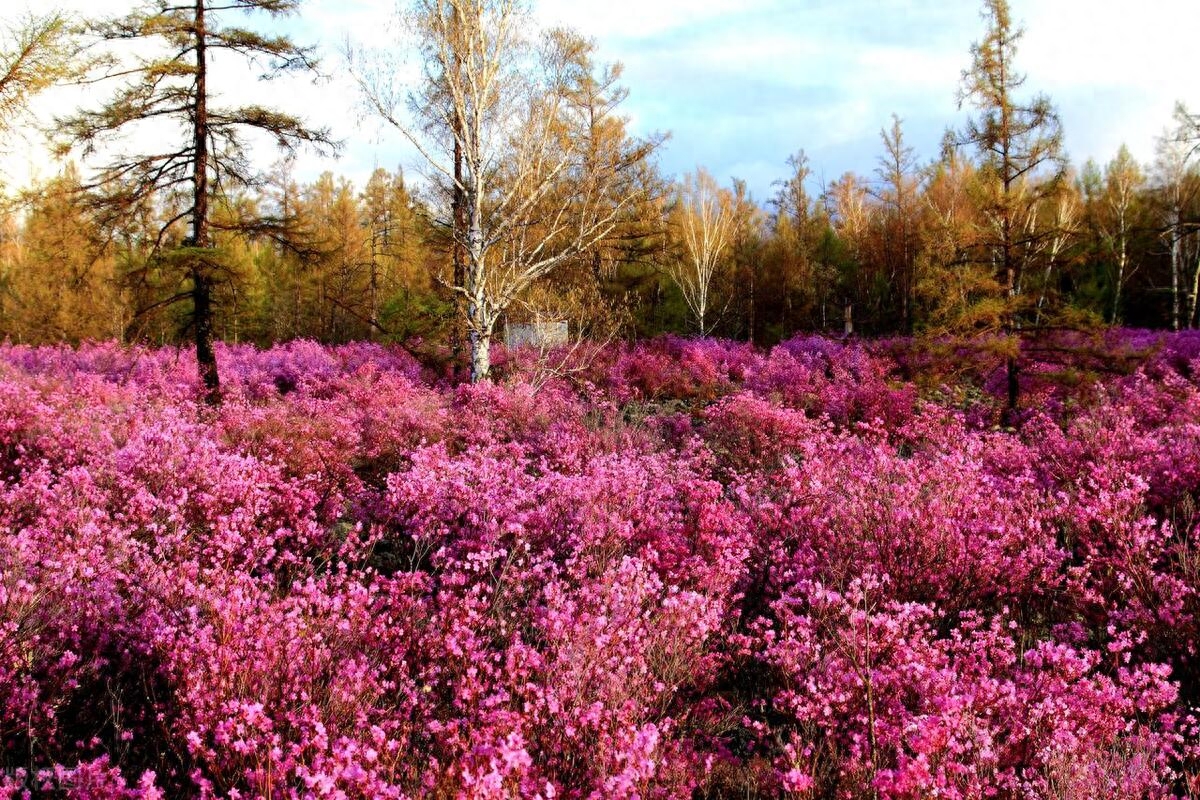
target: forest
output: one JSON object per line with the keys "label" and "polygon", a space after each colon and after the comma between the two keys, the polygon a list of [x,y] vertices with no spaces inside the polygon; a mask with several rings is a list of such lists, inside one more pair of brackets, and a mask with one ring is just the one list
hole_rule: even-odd
{"label": "forest", "polygon": [[[563,28],[530,35],[518,32],[519,5],[483,3],[460,19],[435,2],[415,22],[425,68],[421,86],[401,85],[388,55],[348,50],[333,67],[316,63],[310,50],[270,33],[270,20],[299,10],[299,3],[238,3],[268,25],[243,29],[212,14],[208,29],[197,28],[197,9],[149,7],[88,30],[108,48],[96,58],[62,16],[35,17],[13,33],[3,61],[4,122],[15,123],[29,93],[55,80],[83,80],[112,92],[107,102],[46,123],[67,164],[53,179],[10,193],[0,241],[0,335],[27,344],[110,339],[161,344],[213,338],[264,345],[302,337],[329,344],[360,340],[405,343],[448,359],[472,336],[488,339],[508,322],[563,321],[579,336],[608,339],[698,332],[769,345],[803,332],[871,335],[956,334],[1119,325],[1180,330],[1200,325],[1200,119],[1181,103],[1164,125],[1153,164],[1139,164],[1124,146],[1105,163],[1070,163],[1052,100],[1025,87],[1018,59],[1022,30],[1004,3],[985,2],[985,28],[962,77],[960,102],[973,114],[961,130],[947,129],[940,154],[918,154],[907,143],[900,115],[879,132],[877,169],[819,184],[803,149],[786,161],[771,198],[751,198],[744,181],[717,179],[702,167],[678,178],[661,173],[655,155],[670,143],[666,135],[633,136],[620,107],[632,89],[621,85],[621,65],[598,62],[595,41]],[[368,111],[420,146],[424,179],[413,180],[401,167],[378,170],[361,186],[330,173],[303,183],[294,178],[294,158],[304,147],[329,150],[348,132],[306,129],[303,120],[263,107],[206,110],[221,87],[196,82],[196,67],[182,64],[208,38],[207,47],[257,58],[275,71],[344,69],[356,75]],[[150,153],[120,150],[111,134],[170,119]],[[157,48],[155,57],[131,54],[134,42]],[[198,138],[197,109],[211,115]]]}

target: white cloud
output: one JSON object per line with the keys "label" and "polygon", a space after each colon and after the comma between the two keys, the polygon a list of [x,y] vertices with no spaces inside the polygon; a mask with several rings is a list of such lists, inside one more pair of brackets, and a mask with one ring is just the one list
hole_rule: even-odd
{"label": "white cloud", "polygon": [[634,40],[642,40],[669,33],[685,25],[695,25],[714,20],[734,18],[778,5],[777,0],[609,0],[605,2],[593,2],[586,0],[543,0],[537,6],[536,15],[547,25],[561,24],[575,28],[602,41],[619,37]]}
{"label": "white cloud", "polygon": [[1140,14],[1131,10],[1128,3],[1108,0],[1033,3],[1026,0],[1018,5],[1028,30],[1019,56],[1031,88],[1045,91],[1059,107],[1063,118],[1068,148],[1078,161],[1091,156],[1102,162],[1112,157],[1121,143],[1127,143],[1136,157],[1146,162],[1153,158],[1155,139],[1169,122],[1176,100],[1200,106],[1200,90],[1195,77],[1200,71],[1200,50],[1193,41],[1200,28],[1200,4],[1192,0],[1156,0],[1143,6]]}
{"label": "white cloud", "polygon": [[[895,111],[915,127],[909,132],[923,157],[932,157],[943,127],[961,125],[966,112],[958,112],[956,101],[960,72],[969,65],[969,45],[984,34],[976,2],[931,0],[803,0],[764,13],[765,3],[749,15],[706,8],[698,17],[682,14],[673,26],[656,26],[655,36],[614,40],[611,55],[628,61],[633,105],[650,105],[678,131],[674,148],[702,152],[710,130],[716,128],[727,151],[706,150],[729,167],[753,159],[775,158],[782,173],[785,154],[802,146],[810,150],[815,166],[835,175],[847,169],[870,173],[878,146],[877,131]],[[1017,56],[1030,90],[1047,92],[1062,112],[1069,155],[1080,161],[1088,157],[1107,160],[1123,140],[1143,159],[1151,158],[1155,137],[1167,122],[1176,99],[1200,106],[1194,75],[1200,72],[1200,51],[1191,42],[1200,26],[1200,4],[1192,0],[1157,0],[1134,10],[1122,0],[1013,0],[1013,13],[1028,29]],[[740,138],[717,121],[701,129],[691,123],[700,106],[700,113],[744,128]],[[755,88],[765,83],[775,87],[765,108]],[[667,156],[668,167],[684,168],[688,160]],[[774,147],[774,152],[743,152],[746,146]],[[728,171],[714,162],[718,175]]]}

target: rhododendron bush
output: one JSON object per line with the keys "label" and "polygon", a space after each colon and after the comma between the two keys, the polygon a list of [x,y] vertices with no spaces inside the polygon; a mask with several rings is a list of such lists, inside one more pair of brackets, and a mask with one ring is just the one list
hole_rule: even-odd
{"label": "rhododendron bush", "polygon": [[211,408],[187,352],[116,347],[0,348],[0,798],[334,797],[599,798],[1156,798],[1200,796],[1200,595],[1200,336],[1122,332],[1027,355],[1023,408],[1012,427],[1001,427],[998,371],[983,352],[894,341],[856,344],[801,337],[767,352],[727,342],[666,339],[603,350],[565,381],[535,374],[537,360],[500,353],[501,380],[478,386],[444,384],[401,350],[370,345],[219,349],[226,400]]}

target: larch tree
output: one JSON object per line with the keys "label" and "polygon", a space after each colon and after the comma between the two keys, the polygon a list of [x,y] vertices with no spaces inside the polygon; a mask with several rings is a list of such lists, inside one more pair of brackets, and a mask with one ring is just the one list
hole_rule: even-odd
{"label": "larch tree", "polygon": [[13,28],[0,33],[0,148],[4,148],[9,133],[27,112],[31,99],[37,94],[59,82],[76,76],[84,64],[78,59],[79,51],[67,17],[57,12],[30,15]]}
{"label": "larch tree", "polygon": [[733,229],[731,239],[731,261],[736,278],[745,294],[746,332],[747,338],[752,344],[755,340],[755,333],[758,321],[757,310],[760,276],[767,219],[765,213],[754,200],[749,191],[746,181],[734,178],[732,194]]}
{"label": "larch tree", "polygon": [[[259,256],[259,267],[270,290],[265,299],[263,312],[267,323],[264,328],[270,340],[279,341],[314,335],[305,326],[306,303],[305,282],[306,264],[309,247],[317,238],[312,222],[303,217],[302,189],[294,174],[294,159],[284,158],[273,166],[260,190],[263,194],[263,203],[275,218],[288,220],[289,236],[274,238]],[[298,239],[304,246],[295,246]]]}
{"label": "larch tree", "polygon": [[19,235],[21,244],[7,285],[1,335],[11,335],[19,341],[39,344],[90,339],[113,339],[122,336],[124,316],[114,272],[113,248],[81,196],[79,175],[74,165],[69,163],[58,177],[34,187]]}
{"label": "larch tree", "polygon": [[921,183],[914,149],[906,143],[901,117],[893,114],[891,127],[879,131],[885,152],[879,157],[876,172],[880,185],[875,194],[885,208],[886,248],[884,256],[893,290],[899,294],[902,324],[904,331],[912,333],[914,318],[915,269],[918,207]]}
{"label": "larch tree", "polygon": [[711,332],[712,290],[714,281],[720,269],[725,266],[725,258],[735,232],[735,223],[732,194],[718,185],[714,177],[701,167],[694,172],[684,176],[677,189],[678,234],[683,248],[682,258],[668,265],[668,274],[679,289],[696,323],[698,333],[703,337]]}
{"label": "larch tree", "polygon": [[402,172],[390,173],[380,167],[373,172],[363,190],[361,198],[362,222],[368,233],[370,249],[368,285],[368,312],[371,338],[389,332],[384,320],[386,306],[402,287],[407,290],[428,291],[430,282],[421,259],[421,245],[416,212]]}
{"label": "larch tree", "polygon": [[[1064,170],[1061,152],[1062,131],[1059,119],[1048,98],[1041,94],[1023,102],[1017,95],[1027,79],[1015,68],[1015,55],[1024,30],[1013,22],[1008,0],[984,0],[982,16],[986,25],[985,37],[971,47],[972,66],[963,72],[959,101],[973,106],[979,114],[970,120],[957,144],[975,147],[981,159],[981,171],[987,191],[983,204],[993,232],[983,243],[982,258],[995,266],[1007,306],[1001,320],[1002,331],[1011,334],[1021,329],[1023,323],[1021,290],[1031,245],[1043,234],[1025,223],[1034,216],[1036,206],[1055,192]],[[1006,356],[1008,416],[1015,412],[1019,397],[1019,355],[1015,348]]]}
{"label": "larch tree", "polygon": [[[462,275],[449,278],[450,289],[465,300],[473,382],[489,378],[490,348],[495,329],[507,309],[536,281],[591,250],[618,226],[626,208],[637,201],[636,193],[621,195],[617,187],[637,185],[626,180],[654,149],[626,133],[597,150],[594,130],[607,120],[623,120],[618,111],[619,95],[594,94],[595,102],[579,104],[586,82],[606,83],[592,75],[594,45],[567,31],[553,30],[534,42],[525,34],[530,17],[518,0],[416,0],[410,19],[420,37],[425,79],[415,93],[399,87],[395,69],[359,65],[355,70],[368,106],[420,151],[434,180],[451,201],[441,215],[463,260]],[[403,115],[406,104],[413,114]]]}
{"label": "larch tree", "polygon": [[588,262],[593,276],[598,280],[605,270],[605,263],[620,259],[631,241],[644,237],[644,226],[637,225],[639,215],[645,212],[645,204],[663,196],[666,190],[654,184],[658,177],[649,158],[666,139],[664,134],[653,134],[644,139],[630,140],[627,121],[618,111],[629,95],[629,89],[621,84],[624,69],[620,63],[597,64],[594,57],[595,43],[561,28],[551,33],[570,65],[566,99],[571,115],[579,121],[580,144],[584,153],[584,172],[604,171],[608,163],[622,164],[618,180],[608,181],[603,187],[608,196],[598,199],[599,205],[622,209],[617,226],[589,252]]}
{"label": "larch tree", "polygon": [[807,188],[812,172],[808,156],[802,149],[788,158],[787,164],[791,172],[788,178],[775,182],[776,192],[770,203],[772,207],[772,242],[768,250],[768,280],[773,284],[771,292],[779,303],[776,327],[777,335],[783,336],[797,328],[814,305],[820,282],[816,256],[822,234],[823,220]]}
{"label": "larch tree", "polygon": [[[30,121],[30,104],[35,96],[58,83],[76,78],[89,62],[81,56],[76,34],[64,13],[52,11],[47,13],[32,13],[0,32],[0,154],[9,149],[11,137],[21,124]],[[0,318],[3,322],[4,334],[16,333],[19,338],[26,338],[23,330],[17,330],[32,314],[45,313],[61,320],[62,314],[52,293],[47,299],[50,304],[49,308],[38,308],[32,293],[34,286],[50,287],[50,281],[40,281],[41,276],[30,273],[28,259],[36,257],[25,247],[7,249],[0,264]],[[69,203],[58,190],[64,185],[61,180],[49,183],[50,197],[36,198],[31,213],[34,225],[41,231],[47,206],[53,205],[60,211],[63,203]],[[19,228],[16,214],[4,208],[3,219],[14,228],[14,236]],[[83,252],[70,255],[76,260],[88,257]],[[28,219],[24,233],[30,233]]]}
{"label": "larch tree", "polygon": [[984,227],[975,200],[978,194],[979,176],[974,164],[953,147],[946,147],[942,159],[929,170],[925,186],[919,250],[914,266],[916,277],[915,295],[920,311],[919,330],[934,336],[996,330],[1000,325],[1007,307],[1001,284],[992,265],[970,258],[969,254],[976,249],[980,230]]}
{"label": "larch tree", "polygon": [[[190,324],[207,401],[220,402],[220,382],[214,350],[214,289],[227,273],[220,251],[214,245],[211,206],[215,194],[255,184],[260,176],[251,164],[248,134],[260,134],[288,152],[304,144],[332,147],[328,132],[311,128],[296,116],[258,105],[220,106],[210,70],[213,54],[241,57],[252,66],[263,65],[262,78],[316,68],[312,52],[283,36],[266,35],[251,28],[222,22],[229,13],[247,16],[260,12],[274,20],[297,12],[301,0],[202,0],[174,5],[170,0],[156,0],[127,15],[94,23],[91,32],[114,52],[105,70],[91,79],[94,83],[120,82],[107,103],[58,121],[64,150],[78,146],[86,157],[111,149],[119,150],[100,170],[93,184],[98,206],[117,218],[131,208],[155,199],[172,209],[155,240],[156,265],[167,264],[177,280],[170,293],[138,311],[142,313],[178,303],[191,303]],[[118,139],[132,134],[136,128],[152,132],[160,145],[137,155],[120,151]],[[228,226],[247,231],[278,225],[281,221],[261,219],[236,221]],[[190,230],[179,246],[163,247],[175,225],[187,221]]]}
{"label": "larch tree", "polygon": [[827,240],[826,254],[831,267],[836,297],[843,309],[843,334],[848,337],[855,332],[855,304],[865,304],[870,295],[870,281],[863,267],[866,260],[867,239],[878,209],[870,201],[870,192],[864,182],[852,172],[848,172],[829,186],[824,198],[834,238]]}

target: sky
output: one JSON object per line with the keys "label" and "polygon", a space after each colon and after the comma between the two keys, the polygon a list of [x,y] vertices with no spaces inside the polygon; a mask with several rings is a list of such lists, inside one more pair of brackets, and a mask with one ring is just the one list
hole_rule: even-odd
{"label": "sky", "polygon": [[[879,133],[897,113],[904,121],[905,135],[923,162],[934,158],[946,127],[961,128],[970,114],[955,101],[961,73],[970,63],[969,46],[984,35],[978,0],[535,0],[535,18],[540,25],[568,25],[597,40],[599,59],[624,63],[629,96],[624,108],[636,133],[670,132],[659,158],[664,173],[675,176],[702,165],[724,182],[743,178],[759,201],[770,199],[775,181],[786,177],[788,156],[804,148],[814,172],[814,190],[850,171],[872,177],[881,148]],[[1091,157],[1104,164],[1124,142],[1143,163],[1153,159],[1155,139],[1169,123],[1176,100],[1200,111],[1200,51],[1192,40],[1200,26],[1200,0],[1146,0],[1137,7],[1126,0],[1010,0],[1014,16],[1027,30],[1016,57],[1029,91],[1048,94],[1062,116],[1067,153],[1077,165]],[[297,165],[297,177],[308,180],[326,169],[361,183],[376,165],[420,174],[420,157],[392,131],[363,115],[338,53],[344,40],[404,52],[390,22],[396,5],[390,0],[306,0],[301,16],[286,26],[298,41],[320,45],[329,78],[315,85],[305,79],[264,85],[232,72],[224,74],[230,100],[266,99],[333,131],[346,144],[337,160],[305,155]],[[9,143],[0,165],[9,184],[56,171],[33,137]],[[131,6],[120,0],[65,0],[66,8],[89,14],[122,12]],[[80,97],[61,90],[38,102],[43,117],[69,109]]]}

